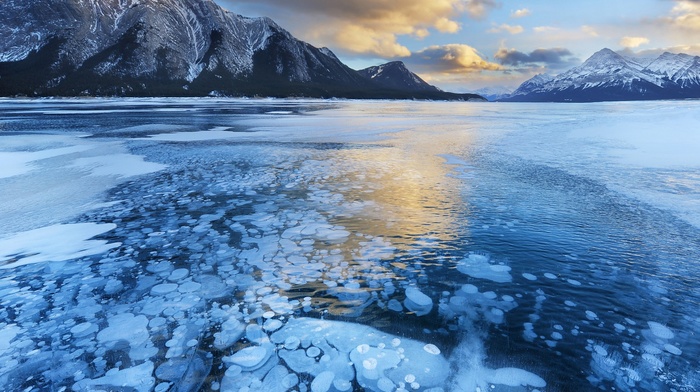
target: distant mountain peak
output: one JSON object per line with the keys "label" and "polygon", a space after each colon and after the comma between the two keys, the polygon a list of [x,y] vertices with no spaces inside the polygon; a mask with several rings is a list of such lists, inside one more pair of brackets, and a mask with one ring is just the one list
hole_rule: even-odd
{"label": "distant mountain peak", "polygon": [[536,76],[525,82],[509,97],[503,100],[520,101],[589,101],[694,98],[700,98],[700,57],[683,54],[664,53],[654,60],[641,63],[623,56],[607,48],[605,48],[595,53],[582,64],[567,71],[545,82]]}
{"label": "distant mountain peak", "polygon": [[358,71],[363,76],[387,88],[406,90],[408,89],[412,90],[434,92],[442,92],[438,88],[429,84],[408,69],[402,61],[392,61],[381,65],[369,67]]}

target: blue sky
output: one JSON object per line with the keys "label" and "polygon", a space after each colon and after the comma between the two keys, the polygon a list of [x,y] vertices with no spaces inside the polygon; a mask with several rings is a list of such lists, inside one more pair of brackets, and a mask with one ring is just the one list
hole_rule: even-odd
{"label": "blue sky", "polygon": [[577,1],[435,0],[216,0],[223,8],[247,16],[268,16],[297,37],[319,47],[330,47],[347,65],[357,69],[394,60],[402,60],[415,72],[431,83],[450,91],[468,91],[487,86],[503,86],[514,87],[537,73],[556,74],[582,62],[596,51],[605,47],[648,56],[668,51],[700,55],[700,0],[599,0]]}

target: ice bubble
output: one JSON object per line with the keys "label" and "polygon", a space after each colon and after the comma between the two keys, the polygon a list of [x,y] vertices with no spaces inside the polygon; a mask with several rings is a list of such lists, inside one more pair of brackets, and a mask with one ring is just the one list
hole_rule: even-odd
{"label": "ice bubble", "polygon": [[512,387],[529,386],[540,388],[546,387],[547,384],[545,380],[534,374],[523,369],[515,368],[502,368],[491,371],[487,378],[489,382],[495,384],[504,385]]}
{"label": "ice bubble", "polygon": [[581,286],[581,282],[573,279],[567,279],[567,282],[575,286]]}
{"label": "ice bubble", "polygon": [[440,349],[436,346],[432,344],[426,344],[423,348],[424,350],[430,354],[434,355],[438,355],[441,353]]}
{"label": "ice bubble", "polygon": [[514,298],[512,296],[508,295],[503,295],[502,297],[503,301],[508,302],[513,302],[514,300]]}
{"label": "ice bubble", "polygon": [[362,362],[363,368],[367,370],[372,370],[376,369],[377,365],[377,359],[375,358],[368,358]]}
{"label": "ice bubble", "polygon": [[604,357],[608,355],[608,351],[603,347],[599,345],[595,345],[593,348],[596,353],[601,356]]}
{"label": "ice bubble", "polygon": [[659,338],[666,340],[673,339],[674,333],[667,327],[657,322],[649,321],[648,324],[653,335]]}
{"label": "ice bubble", "polygon": [[241,350],[228,357],[224,357],[224,361],[238,366],[245,370],[254,370],[262,366],[269,357],[271,352],[267,348],[260,346],[251,346]]}
{"label": "ice bubble", "polygon": [[288,390],[294,387],[299,383],[299,379],[297,375],[295,374],[288,374],[283,378],[281,383],[282,387]]}
{"label": "ice bubble", "polygon": [[264,324],[263,326],[264,330],[269,332],[273,332],[277,330],[283,326],[283,324],[280,320],[274,319],[268,319]]}
{"label": "ice bubble", "polygon": [[160,284],[152,287],[151,290],[151,294],[156,296],[163,295],[167,294],[176,290],[177,290],[178,286],[177,284],[170,283],[166,283],[164,284]]}
{"label": "ice bubble", "polygon": [[245,326],[240,321],[235,318],[231,318],[221,324],[221,328],[220,332],[214,333],[214,346],[220,350],[226,349],[236,343],[242,336],[245,330]]}
{"label": "ice bubble", "polygon": [[595,320],[599,319],[598,318],[597,314],[595,312],[588,310],[585,313],[587,318],[592,321]]}
{"label": "ice bubble", "polygon": [[613,325],[616,332],[621,332],[625,330],[626,328],[625,326],[618,323],[616,323]]}
{"label": "ice bubble", "polygon": [[566,306],[571,307],[575,307],[577,306],[576,303],[573,302],[569,300],[568,300],[564,302]]}
{"label": "ice bubble", "polygon": [[544,276],[549,279],[553,280],[557,279],[557,276],[551,273],[544,273]]}
{"label": "ice bubble", "polygon": [[366,344],[362,344],[356,347],[357,351],[361,354],[365,354],[370,351],[370,346]]}
{"label": "ice bubble", "polygon": [[404,379],[405,382],[410,384],[411,383],[415,382],[416,378],[415,375],[411,374],[407,374]]}
{"label": "ice bubble", "polygon": [[538,278],[534,275],[529,273],[523,273],[522,276],[526,279],[530,281],[536,281],[537,279]]}
{"label": "ice bubble", "polygon": [[350,391],[352,388],[352,383],[348,380],[347,380],[336,378],[333,382],[333,387],[339,391],[341,392]]}
{"label": "ice bubble", "polygon": [[398,338],[393,338],[391,342],[392,347],[396,347],[400,346],[401,342],[402,341]]}
{"label": "ice bubble", "polygon": [[432,310],[433,304],[432,299],[423,293],[415,287],[410,287],[406,289],[406,300],[403,302],[407,309],[414,312],[417,316],[421,316],[426,315]]}
{"label": "ice bubble", "polygon": [[185,278],[189,275],[189,270],[187,269],[182,268],[172,271],[168,278],[168,280],[175,282],[179,281]]}
{"label": "ice bubble", "polygon": [[495,300],[497,298],[497,294],[495,292],[491,291],[488,291],[483,293],[484,298],[491,300]]}
{"label": "ice bubble", "polygon": [[487,320],[495,324],[499,324],[503,322],[504,318],[504,313],[501,309],[495,308],[491,308],[490,311],[484,314]]}
{"label": "ice bubble", "polygon": [[656,369],[662,369],[664,366],[664,364],[660,359],[653,355],[648,353],[642,354],[642,358],[646,361],[652,366]]}
{"label": "ice bubble", "polygon": [[301,341],[298,337],[294,336],[291,336],[284,340],[284,347],[289,350],[295,350],[300,346],[301,342]]}
{"label": "ice bubble", "polygon": [[489,257],[485,255],[472,253],[466,258],[460,261],[457,266],[457,270],[465,274],[475,278],[490,280],[497,283],[506,283],[512,281],[512,277],[510,274],[511,268],[504,265],[491,264]]}
{"label": "ice bubble", "polygon": [[563,338],[562,334],[558,332],[553,332],[551,335],[552,339],[557,340],[562,340]]}
{"label": "ice bubble", "polygon": [[96,390],[134,390],[138,392],[147,392],[152,390],[155,385],[155,378],[152,376],[154,368],[154,364],[149,361],[139,365],[124,369],[113,369],[114,371],[107,372],[106,376],[96,379],[83,379],[75,383],[72,388],[75,391]]}
{"label": "ice bubble", "polygon": [[190,281],[182,284],[178,287],[178,292],[183,293],[190,293],[195,292],[200,289],[201,285],[200,283]]}
{"label": "ice bubble", "polygon": [[312,346],[306,350],[306,355],[311,358],[315,358],[319,356],[321,354],[321,350],[318,347]]}
{"label": "ice bubble", "polygon": [[324,371],[317,375],[314,379],[311,384],[311,392],[325,392],[329,391],[333,382],[335,375],[332,371]]}
{"label": "ice bubble", "polygon": [[680,355],[682,354],[682,350],[675,346],[671,344],[665,344],[664,347],[665,350],[670,353],[674,355]]}
{"label": "ice bubble", "polygon": [[74,326],[70,329],[70,331],[74,336],[79,337],[83,336],[91,332],[90,331],[91,327],[93,327],[93,324],[89,322],[83,322],[85,323],[78,324]]}
{"label": "ice bubble", "polygon": [[393,311],[395,312],[399,312],[403,311],[403,307],[399,301],[395,299],[391,299],[388,303],[387,305],[388,309]]}
{"label": "ice bubble", "polygon": [[469,294],[476,294],[479,292],[478,288],[474,285],[470,284],[466,284],[462,286],[460,290],[464,293]]}
{"label": "ice bubble", "polygon": [[98,333],[97,338],[100,343],[110,343],[122,340],[129,342],[132,348],[144,343],[149,339],[148,326],[148,319],[142,315],[135,316],[129,313],[111,316],[108,320],[109,326]]}
{"label": "ice bubble", "polygon": [[394,391],[395,387],[395,385],[389,378],[383,377],[378,380],[377,385],[378,389],[382,392],[390,392]]}
{"label": "ice bubble", "polygon": [[655,355],[661,354],[663,351],[658,347],[652,344],[648,343],[644,343],[641,347],[643,351],[650,354]]}

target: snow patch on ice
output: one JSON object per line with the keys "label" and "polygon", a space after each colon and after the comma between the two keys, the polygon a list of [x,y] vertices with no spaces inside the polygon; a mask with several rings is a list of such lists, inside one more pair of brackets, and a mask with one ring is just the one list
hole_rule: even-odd
{"label": "snow patch on ice", "polygon": [[120,243],[109,243],[105,240],[92,240],[92,238],[110,231],[116,228],[116,224],[78,223],[76,224],[60,224],[15,234],[0,240],[0,269],[14,268],[20,266],[35,263],[51,261],[64,261],[92,255],[101,254],[121,245]]}

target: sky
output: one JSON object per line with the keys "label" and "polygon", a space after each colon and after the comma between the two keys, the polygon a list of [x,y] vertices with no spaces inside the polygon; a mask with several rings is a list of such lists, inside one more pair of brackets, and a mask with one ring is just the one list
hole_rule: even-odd
{"label": "sky", "polygon": [[507,0],[214,0],[224,8],[247,17],[268,16],[296,37],[318,47],[328,47],[347,65],[355,69],[399,60],[429,83],[449,91],[466,92],[485,87],[507,87],[512,89],[536,74],[543,73],[555,75],[581,63],[598,50],[607,48],[633,55],[650,57],[667,51],[700,55],[700,0],[586,0],[582,1],[548,0],[511,1]]}

